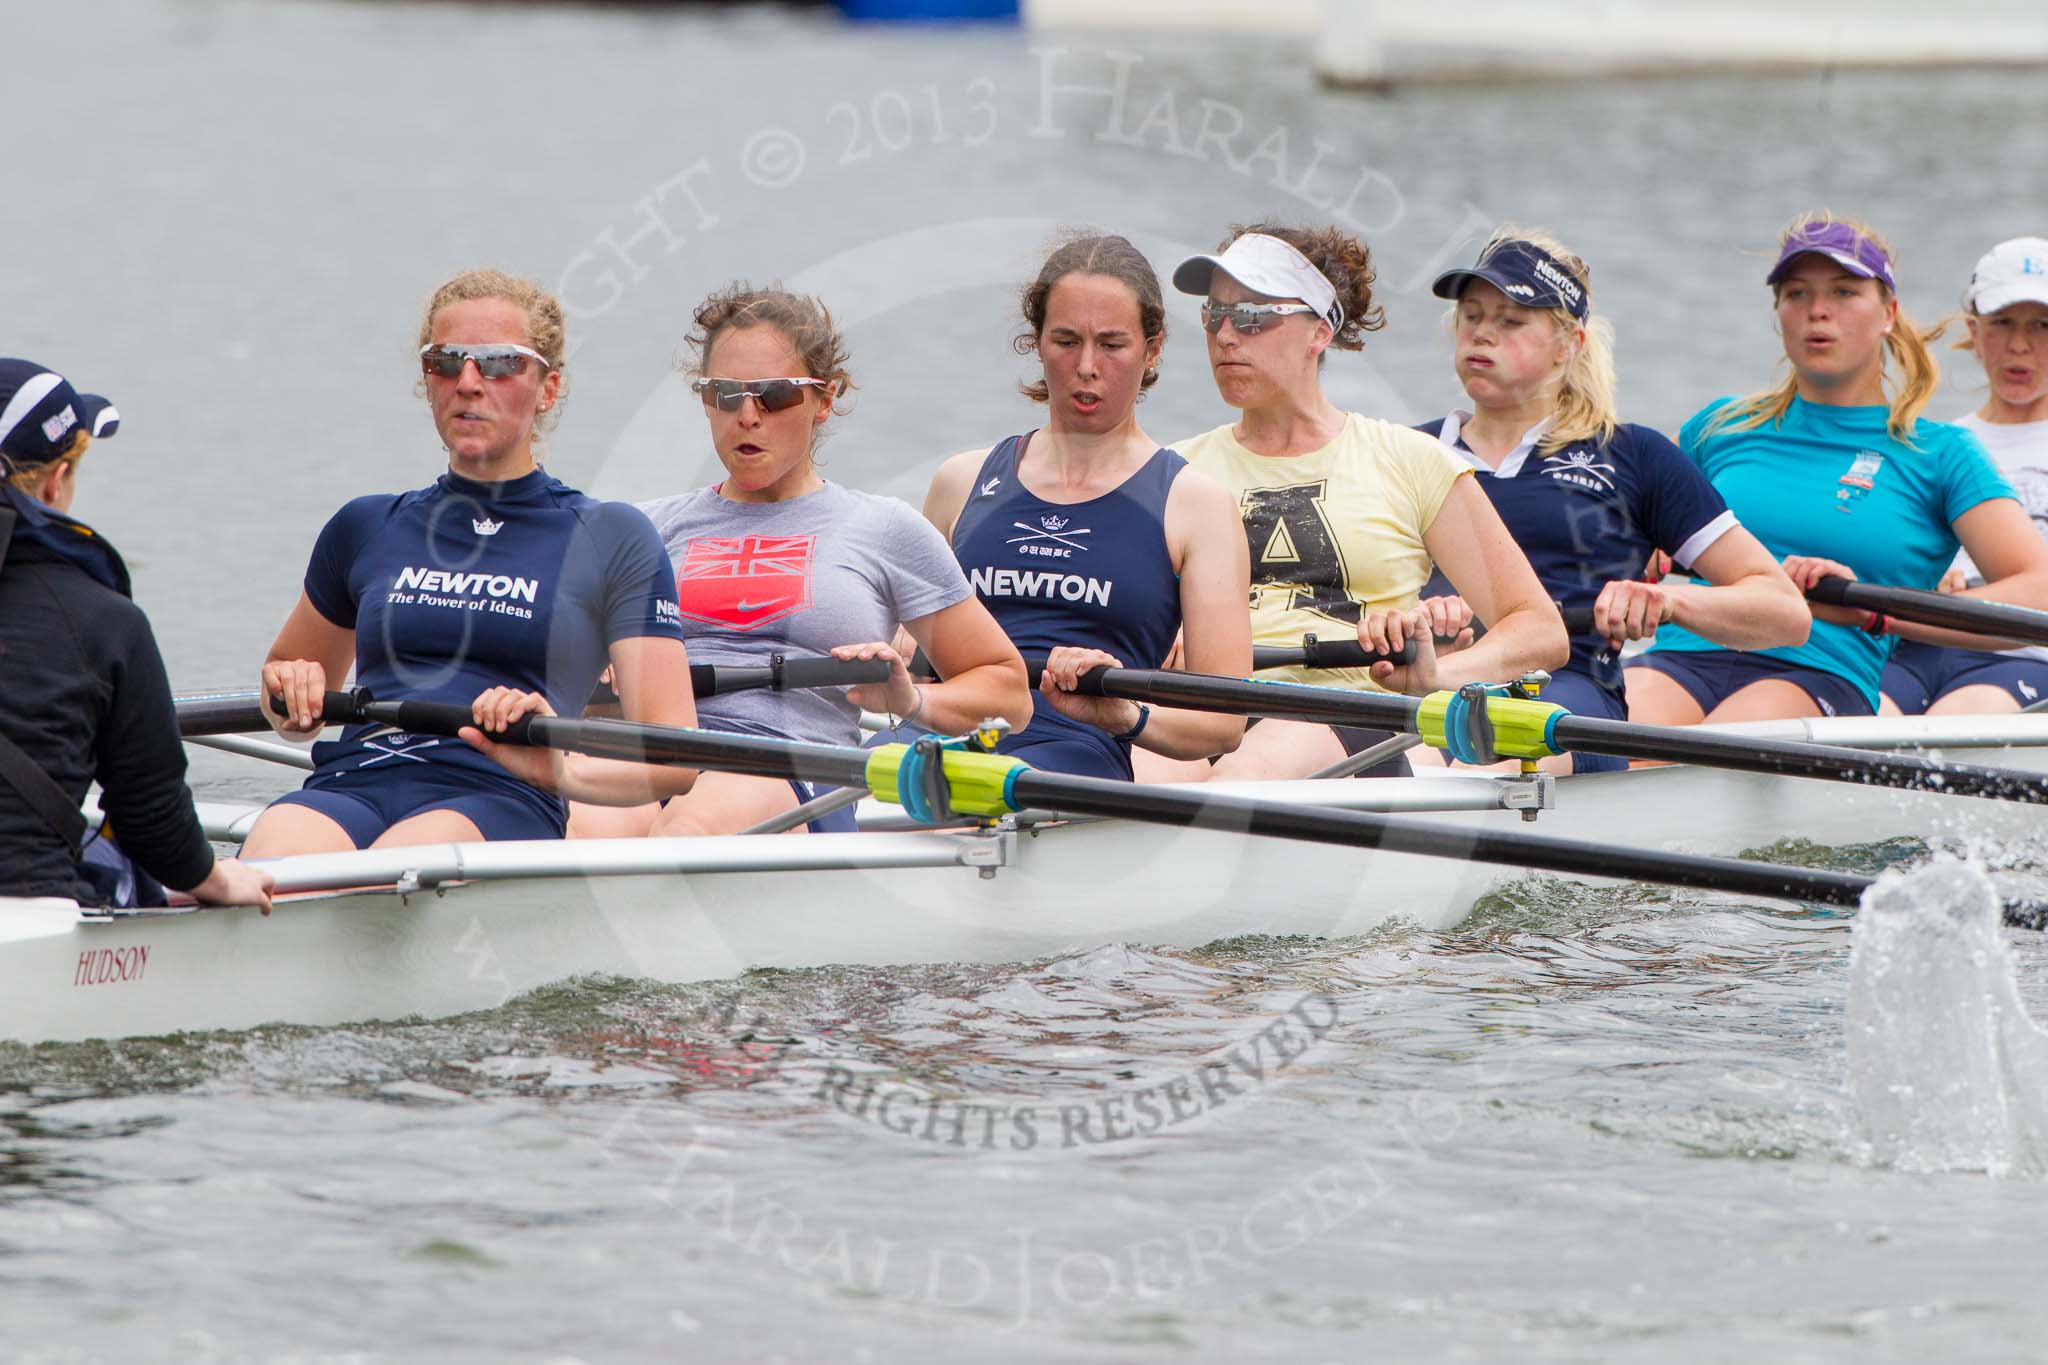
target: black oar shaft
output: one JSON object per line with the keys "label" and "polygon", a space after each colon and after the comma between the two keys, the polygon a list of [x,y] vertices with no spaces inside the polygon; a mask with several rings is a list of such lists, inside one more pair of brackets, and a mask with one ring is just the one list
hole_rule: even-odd
{"label": "black oar shaft", "polygon": [[[701,730],[684,730],[619,721],[590,721],[534,715],[523,719],[499,738],[511,743],[542,745],[608,759],[679,766],[702,766],[741,774],[841,785],[865,785],[867,755],[859,749]],[[411,702],[372,702],[359,708],[359,719],[416,733],[450,736],[473,723],[468,708],[439,703]]]}
{"label": "black oar shaft", "polygon": [[[2025,771],[1943,762],[1913,755],[1872,753],[1862,750],[1566,715],[1558,719],[1553,735],[1560,749],[1644,760],[1701,763],[1743,771],[1815,778],[2048,805],[2048,777]],[[1227,711],[1285,719],[1416,732],[1419,703],[1415,698],[1287,683],[1267,683],[1167,671],[1105,670],[1084,676],[1081,690],[1156,705]]]}
{"label": "black oar shaft", "polygon": [[2017,606],[1942,593],[1869,584],[1832,576],[1820,579],[1805,595],[1812,601],[1896,617],[1934,627],[2001,638],[2031,644],[2048,644],[2048,613]]}
{"label": "black oar shaft", "polygon": [[1690,729],[1674,734],[1667,728],[1570,715],[1559,720],[1554,733],[1560,747],[1573,751],[1643,760],[1698,763],[1743,771],[1814,778],[2048,805],[2048,776],[2024,771],[1942,761],[1901,753],[1876,754],[1861,750],[1756,737],[1740,737]]}
{"label": "black oar shaft", "polygon": [[1031,806],[1063,813],[1130,819],[1141,807],[1146,821],[1420,855],[1453,858],[1575,875],[1642,880],[1771,897],[1854,906],[1872,879],[1847,873],[1617,847],[1504,831],[1498,832],[1355,811],[1278,804],[1194,788],[1148,787],[1034,771],[1019,775],[1014,786],[1018,799]]}
{"label": "black oar shaft", "polygon": [[[1749,894],[1853,906],[1871,879],[1844,873],[1612,847],[1510,832],[1496,832],[1360,812],[1280,804],[1192,787],[1150,786],[1030,770],[1017,775],[1014,790],[1019,804],[1063,813],[1093,815],[1474,861],[1579,875],[1638,879]],[[675,731],[620,722],[529,717],[505,736],[511,742],[539,744],[604,758],[714,768],[725,771],[851,786],[866,784],[869,755],[862,750],[701,731]],[[467,709],[429,702],[368,703],[361,718],[418,733],[450,734],[471,723]]]}
{"label": "black oar shaft", "polygon": [[[891,668],[885,660],[845,660],[829,657],[776,657],[771,666],[759,667],[700,664],[690,665],[693,694],[701,698],[759,689],[785,691],[886,681]],[[181,737],[196,738],[227,734],[261,732],[268,728],[254,690],[185,695],[174,698]],[[334,699],[351,695],[329,692],[322,716],[331,723],[346,723],[346,713]],[[603,685],[591,697],[592,704],[617,704],[617,694]]]}

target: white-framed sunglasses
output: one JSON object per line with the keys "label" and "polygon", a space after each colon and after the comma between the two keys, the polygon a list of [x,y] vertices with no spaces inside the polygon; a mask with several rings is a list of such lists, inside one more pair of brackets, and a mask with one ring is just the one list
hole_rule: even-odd
{"label": "white-framed sunglasses", "polygon": [[544,369],[552,368],[549,361],[537,351],[524,345],[513,343],[468,344],[436,343],[421,347],[420,354],[423,374],[449,379],[459,378],[466,363],[475,363],[481,376],[487,379],[501,379],[523,373],[529,360],[536,362]]}
{"label": "white-framed sunglasses", "polygon": [[721,411],[738,411],[745,398],[753,398],[766,413],[778,412],[794,406],[802,400],[803,388],[815,386],[830,389],[831,381],[810,377],[790,377],[744,381],[726,378],[696,378],[689,385],[708,406],[714,405]]}
{"label": "white-framed sunglasses", "polygon": [[1307,303],[1255,303],[1219,304],[1210,299],[1200,309],[1203,326],[1210,335],[1218,334],[1224,321],[1229,321],[1237,332],[1244,335],[1255,335],[1280,316],[1305,313],[1313,315],[1318,311]]}

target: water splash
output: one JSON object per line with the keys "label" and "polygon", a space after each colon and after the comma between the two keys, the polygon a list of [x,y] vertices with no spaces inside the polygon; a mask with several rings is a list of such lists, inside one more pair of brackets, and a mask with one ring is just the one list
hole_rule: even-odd
{"label": "water splash", "polygon": [[2048,1034],[2029,1017],[2021,1000],[1995,888],[1979,866],[1952,858],[1939,858],[1923,867],[1885,874],[1865,896],[1854,928],[1848,1008],[1848,1091],[1864,1154],[1870,1161],[1912,1171],[1973,1170],[1999,1177],[2038,1178],[2048,1171]]}

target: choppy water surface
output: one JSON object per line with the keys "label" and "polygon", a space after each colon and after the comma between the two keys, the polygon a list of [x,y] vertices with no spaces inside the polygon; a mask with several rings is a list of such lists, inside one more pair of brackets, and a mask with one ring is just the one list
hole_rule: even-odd
{"label": "choppy water surface", "polygon": [[[1015,966],[764,973],[698,987],[577,981],[469,1019],[0,1051],[0,1361],[1252,1360],[2009,1360],[2046,1358],[2037,1016],[2048,1010],[2048,946],[1958,919],[1969,885],[1900,893],[1937,908],[1858,941],[1848,918],[1632,888],[1598,892],[1510,885],[1458,930],[1336,942],[1243,940],[1185,953],[1122,945]],[[1913,74],[1455,87],[1360,101],[1315,93],[1297,48],[1266,42],[992,33],[840,35],[814,14],[109,0],[86,36],[73,6],[9,14],[10,51],[90,53],[82,65],[22,60],[9,74],[17,193],[0,197],[2,350],[47,360],[121,402],[124,431],[89,462],[80,510],[125,547],[181,687],[245,680],[293,596],[314,530],[347,495],[425,483],[438,461],[407,367],[419,300],[449,270],[488,260],[545,277],[572,305],[573,393],[551,460],[565,478],[613,495],[672,492],[706,473],[702,427],[668,369],[691,302],[725,278],[784,276],[823,293],[850,323],[861,398],[830,447],[833,477],[914,497],[940,455],[1024,426],[1010,294],[1057,223],[1123,229],[1165,265],[1236,219],[1344,217],[1373,237],[1391,325],[1365,357],[1333,360],[1328,383],[1347,405],[1419,420],[1454,400],[1427,277],[1499,217],[1551,225],[1593,258],[1599,304],[1617,320],[1629,413],[1670,428],[1708,397],[1761,381],[1775,357],[1754,250],[1793,212],[1822,203],[1874,218],[1905,251],[1907,304],[1940,314],[1984,246],[2048,216],[2040,181],[1987,173],[1998,138],[2048,122],[2038,74]],[[1164,438],[1218,422],[1185,303],[1146,420]],[[195,770],[204,797],[273,792],[275,775],[208,757]],[[1925,853],[1910,842],[1848,851],[1779,845],[1776,856],[1868,869]],[[1938,412],[1977,401],[1952,381]]]}
{"label": "choppy water surface", "polygon": [[[700,988],[589,980],[528,996],[490,1014],[446,1021],[0,1051],[0,1262],[9,1346],[23,1359],[690,1360],[1171,1359],[1724,1359],[1737,1347],[1798,1360],[2036,1359],[2043,1319],[2034,1285],[2048,1192],[2033,1178],[1994,1178],[1923,1131],[1905,1136],[1931,1170],[1876,1153],[1850,1089],[1848,920],[1625,892],[1595,898],[1531,883],[1494,898],[1464,929],[1336,942],[1238,941],[1184,953],[1116,946],[1023,966],[761,973]],[[1906,1034],[1983,1010],[1965,985],[1897,1002],[1858,976],[1864,1019],[1890,1017],[1888,1084],[1970,1089]],[[2020,1006],[2048,1010],[2048,952],[2035,937],[2013,942]]]}

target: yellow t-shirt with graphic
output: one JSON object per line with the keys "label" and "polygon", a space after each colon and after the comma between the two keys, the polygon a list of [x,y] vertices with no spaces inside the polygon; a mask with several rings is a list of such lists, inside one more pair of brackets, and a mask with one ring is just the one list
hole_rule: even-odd
{"label": "yellow t-shirt with graphic", "polygon": [[[1435,439],[1408,427],[1352,413],[1335,439],[1316,451],[1292,457],[1264,457],[1243,447],[1228,424],[1172,445],[1194,467],[1222,482],[1236,494],[1251,553],[1251,612],[1255,644],[1298,647],[1305,633],[1326,640],[1353,639],[1366,611],[1413,607],[1434,566],[1422,539],[1459,476],[1473,472]],[[1378,690],[1365,669],[1317,670],[1288,667],[1263,671],[1260,678]]]}

